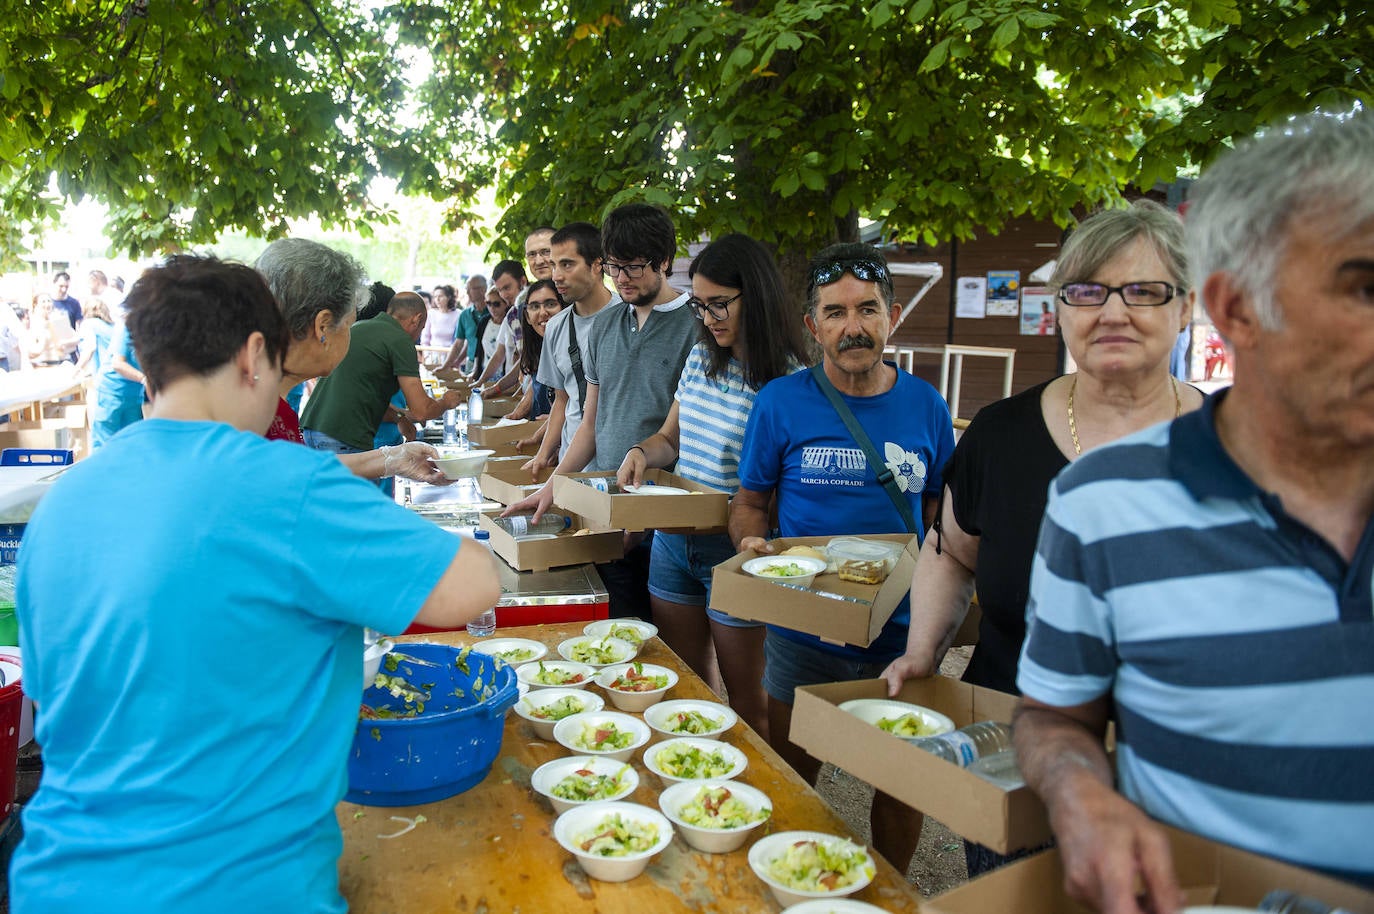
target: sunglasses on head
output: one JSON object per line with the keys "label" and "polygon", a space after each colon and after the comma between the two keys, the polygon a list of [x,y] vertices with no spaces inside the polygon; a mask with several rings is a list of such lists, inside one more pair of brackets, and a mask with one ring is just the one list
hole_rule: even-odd
{"label": "sunglasses on head", "polygon": [[890,275],[885,265],[875,260],[865,258],[837,260],[817,267],[811,272],[811,286],[824,286],[837,281],[846,273],[850,273],[860,280],[878,282],[891,282]]}

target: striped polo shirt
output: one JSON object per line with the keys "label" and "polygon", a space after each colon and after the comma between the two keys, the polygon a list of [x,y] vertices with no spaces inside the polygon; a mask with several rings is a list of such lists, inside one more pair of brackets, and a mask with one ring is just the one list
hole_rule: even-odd
{"label": "striped polo shirt", "polygon": [[1028,608],[1029,636],[1022,654],[1018,684],[1025,695],[1056,707],[1077,706],[1110,694],[1118,727],[1118,775],[1121,792],[1157,818],[1207,837],[1366,884],[1374,882],[1374,524],[1369,524],[1349,565],[1324,539],[1285,512],[1277,496],[1260,490],[1224,451],[1215,431],[1215,410],[1225,391],[1209,399],[1201,410],[1089,453],[1059,475],[1052,487],[1033,568]]}

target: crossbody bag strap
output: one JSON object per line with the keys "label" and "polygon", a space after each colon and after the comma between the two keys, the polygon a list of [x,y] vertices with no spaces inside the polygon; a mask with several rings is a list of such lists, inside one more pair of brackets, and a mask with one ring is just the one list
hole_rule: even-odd
{"label": "crossbody bag strap", "polygon": [[897,509],[905,524],[908,533],[918,533],[919,529],[909,501],[900,489],[892,472],[887,466],[868,435],[824,372],[823,363],[817,363],[810,370],[820,389],[837,413],[853,438],[864,452],[869,462],[874,468],[878,480]]}
{"label": "crossbody bag strap", "polygon": [[579,398],[579,410],[585,409],[585,405],[587,384],[576,331],[576,314],[575,310],[569,316],[568,321],[570,326],[568,352],[578,388]]}

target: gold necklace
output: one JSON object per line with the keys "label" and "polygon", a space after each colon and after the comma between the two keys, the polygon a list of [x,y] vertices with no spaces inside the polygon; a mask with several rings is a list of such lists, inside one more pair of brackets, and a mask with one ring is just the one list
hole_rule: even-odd
{"label": "gold necklace", "polygon": [[[1082,451],[1076,427],[1074,408],[1074,398],[1076,390],[1077,375],[1075,373],[1067,401],[1067,413],[1068,425],[1074,449],[1076,455],[1081,455]],[[1175,418],[1181,417],[1181,399],[1177,379],[1171,376],[1170,379],[1172,386],[1175,402]]]}

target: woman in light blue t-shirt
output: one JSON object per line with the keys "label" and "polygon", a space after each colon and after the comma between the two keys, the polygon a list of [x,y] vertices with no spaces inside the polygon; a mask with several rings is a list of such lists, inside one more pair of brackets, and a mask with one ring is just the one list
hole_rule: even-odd
{"label": "woman in light blue t-shirt", "polygon": [[[742,233],[722,237],[700,252],[689,267],[693,295],[688,303],[701,323],[701,339],[688,356],[670,412],[659,431],[629,450],[617,474],[621,486],[641,483],[646,468],[675,466],[677,475],[733,495],[739,487],[738,463],[748,417],[758,390],[769,381],[800,368],[806,359],[801,338],[799,316],[789,305],[777,264],[763,245]],[[766,698],[761,685],[765,628],[708,607],[712,568],[735,554],[728,535],[670,535],[661,531],[655,534],[649,577],[650,599],[661,636],[697,673],[710,682],[713,653],[733,709],[760,734],[767,737]]]}

